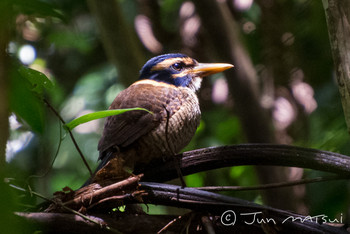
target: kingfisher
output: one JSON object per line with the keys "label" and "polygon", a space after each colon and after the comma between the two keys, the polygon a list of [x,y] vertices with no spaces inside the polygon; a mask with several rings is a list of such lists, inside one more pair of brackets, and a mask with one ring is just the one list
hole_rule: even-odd
{"label": "kingfisher", "polygon": [[139,80],[132,84],[116,96],[109,109],[119,109],[141,107],[150,111],[137,110],[129,111],[119,115],[107,117],[101,138],[98,145],[100,163],[91,182],[99,181],[113,177],[126,178],[136,166],[146,165],[154,159],[174,155],[182,150],[190,141],[194,135],[199,124],[201,114],[197,92],[200,88],[203,77],[221,72],[234,66],[226,63],[199,63],[194,59],[186,55],[178,53],[172,53],[154,57],[147,61],[140,71]]}

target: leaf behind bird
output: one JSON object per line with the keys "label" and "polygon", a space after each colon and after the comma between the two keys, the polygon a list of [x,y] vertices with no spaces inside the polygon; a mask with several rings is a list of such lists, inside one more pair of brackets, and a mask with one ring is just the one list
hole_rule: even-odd
{"label": "leaf behind bird", "polygon": [[103,118],[114,115],[117,115],[130,111],[140,110],[145,111],[151,114],[153,114],[152,112],[146,109],[136,107],[138,108],[115,109],[111,110],[108,110],[100,111],[96,112],[87,114],[79,117],[64,125],[66,129],[72,130],[73,129],[79,125],[90,121],[98,119]]}

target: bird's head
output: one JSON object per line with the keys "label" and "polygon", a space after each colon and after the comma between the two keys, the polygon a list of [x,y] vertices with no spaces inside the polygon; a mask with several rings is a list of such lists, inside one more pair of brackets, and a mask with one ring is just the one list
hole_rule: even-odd
{"label": "bird's head", "polygon": [[203,77],[220,72],[233,67],[233,65],[224,63],[198,63],[195,59],[191,58],[186,55],[176,53],[178,54],[166,54],[155,57],[146,62],[140,72],[140,79],[149,79],[154,80],[160,82],[164,82],[173,85],[177,86],[188,87],[195,91],[200,88],[201,81]]}

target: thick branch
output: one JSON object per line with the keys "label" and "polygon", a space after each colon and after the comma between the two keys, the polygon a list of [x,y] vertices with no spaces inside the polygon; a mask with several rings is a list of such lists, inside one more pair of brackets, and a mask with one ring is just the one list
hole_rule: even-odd
{"label": "thick branch", "polygon": [[[243,145],[238,145],[217,147],[201,149],[185,152],[179,155],[180,165],[183,175],[187,175],[203,171],[225,167],[247,165],[267,165],[282,166],[306,168],[339,174],[345,176],[350,176],[350,157],[335,153],[320,150],[284,145],[256,144],[245,144]],[[145,169],[144,174],[143,181],[153,181],[162,182],[177,178],[177,174],[173,160],[171,158],[157,166],[156,163]]]}
{"label": "thick branch", "polygon": [[[105,215],[99,214],[98,217],[94,216],[88,216],[91,218],[103,223],[108,223],[109,226],[115,229],[122,231],[122,233],[157,233],[165,226],[167,230],[161,233],[181,233],[188,223],[189,227],[190,233],[194,233],[196,231],[198,223],[196,222],[188,222],[188,218],[184,219],[179,219],[177,220],[167,227],[166,226],[167,224],[178,217],[173,215],[123,215],[116,218],[109,215]],[[73,233],[96,234],[100,234],[112,233],[100,226],[86,221],[77,215],[56,213],[15,213],[20,217],[30,223],[39,225],[45,233],[56,233],[63,233],[68,234]]]}
{"label": "thick branch", "polygon": [[[216,215],[221,216],[225,211],[230,210],[234,211],[236,215],[236,222],[235,226],[241,226],[247,234],[252,227],[246,223],[253,220],[253,215],[249,216],[243,214],[256,213],[258,218],[268,220],[266,219],[274,220],[275,226],[272,228],[282,233],[348,233],[343,229],[337,228],[315,222],[315,217],[311,222],[305,218],[307,217],[293,213],[260,205],[244,200],[199,190],[192,188],[182,188],[178,186],[154,183],[141,183],[141,189],[146,191],[148,195],[144,196],[143,200],[147,203],[180,207],[202,212],[208,212],[212,215]],[[252,226],[259,227],[263,232],[264,226],[255,222]],[[324,222],[319,219],[318,221]]]}

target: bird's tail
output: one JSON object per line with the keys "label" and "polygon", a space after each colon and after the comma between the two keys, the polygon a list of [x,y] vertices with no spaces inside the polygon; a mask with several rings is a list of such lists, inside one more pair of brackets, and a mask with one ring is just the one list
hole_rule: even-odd
{"label": "bird's tail", "polygon": [[98,166],[95,170],[94,172],[89,178],[80,188],[84,187],[92,183],[93,183],[94,179],[99,171],[112,159],[116,157],[116,152],[109,151],[105,153],[104,154],[102,157],[100,155],[99,159],[101,160]]}
{"label": "bird's tail", "polygon": [[[132,173],[133,169],[133,163],[130,167],[130,161],[126,162],[125,160],[125,156],[122,152],[110,151],[104,154],[99,165],[96,169],[92,176],[84,183],[82,187],[86,186],[92,183],[104,184],[109,181],[110,182],[115,182],[123,180],[133,175]],[[129,158],[131,157],[126,157]]]}

